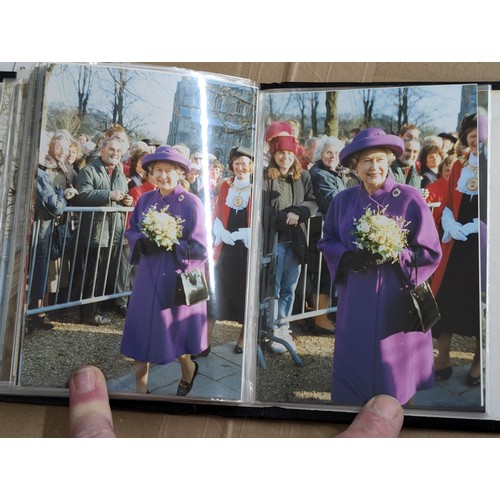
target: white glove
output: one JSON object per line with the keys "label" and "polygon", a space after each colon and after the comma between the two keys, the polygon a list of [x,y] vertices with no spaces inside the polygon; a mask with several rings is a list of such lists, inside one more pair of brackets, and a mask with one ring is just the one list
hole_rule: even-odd
{"label": "white glove", "polygon": [[233,233],[233,235],[238,234],[238,235],[237,239],[243,241],[244,245],[248,248],[250,235],[249,229],[250,228],[246,227],[244,228],[240,228],[237,232]]}
{"label": "white glove", "polygon": [[213,229],[215,238],[214,245],[218,245],[222,242],[228,245],[234,246],[235,242],[229,231],[225,229],[220,218],[215,218]]}
{"label": "white glove", "polygon": [[457,222],[454,223],[456,224],[451,225],[448,230],[451,237],[453,239],[461,241],[466,241],[468,233],[464,230],[464,226],[461,224]]}
{"label": "white glove", "polygon": [[442,243],[447,243],[453,239],[463,241],[467,241],[467,235],[462,228],[462,224],[458,223],[455,219],[452,211],[446,206],[443,211],[441,221],[442,227],[444,231],[442,239]]}
{"label": "white glove", "polygon": [[469,235],[474,233],[478,233],[479,229],[479,223],[477,217],[470,222],[466,224],[463,225],[462,230],[466,235]]}

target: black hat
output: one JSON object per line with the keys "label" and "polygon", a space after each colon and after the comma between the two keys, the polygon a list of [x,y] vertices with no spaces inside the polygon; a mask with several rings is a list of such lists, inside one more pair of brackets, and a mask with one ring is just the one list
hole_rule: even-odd
{"label": "black hat", "polygon": [[144,139],[142,139],[141,142],[143,142],[147,144],[148,146],[152,146],[159,147],[160,145],[160,144],[150,139],[146,138]]}
{"label": "black hat", "polygon": [[460,142],[465,146],[467,146],[467,135],[471,129],[477,128],[477,114],[476,113],[472,114],[467,114],[463,117],[460,128],[459,136]]}
{"label": "black hat", "polygon": [[229,156],[228,163],[231,168],[232,163],[235,159],[239,157],[244,156],[248,157],[249,159],[253,161],[254,159],[253,153],[249,148],[243,147],[233,147],[230,151]]}
{"label": "black hat", "polygon": [[438,137],[440,137],[446,140],[450,140],[451,142],[455,144],[456,143],[458,139],[457,140],[456,134],[443,132],[438,134]]}

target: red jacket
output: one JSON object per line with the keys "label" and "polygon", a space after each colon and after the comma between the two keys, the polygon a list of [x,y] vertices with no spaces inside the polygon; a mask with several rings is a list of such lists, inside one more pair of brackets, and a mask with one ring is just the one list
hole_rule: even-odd
{"label": "red jacket", "polygon": [[[464,160],[468,160],[468,155],[458,158],[453,165],[450,177],[448,183],[447,201],[446,206],[452,210],[455,220],[457,220],[463,193],[457,190],[456,187],[464,166]],[[452,240],[447,243],[441,243],[442,255],[441,261],[433,276],[431,287],[435,296],[438,291],[442,281],[450,254],[453,247],[454,240]]]}

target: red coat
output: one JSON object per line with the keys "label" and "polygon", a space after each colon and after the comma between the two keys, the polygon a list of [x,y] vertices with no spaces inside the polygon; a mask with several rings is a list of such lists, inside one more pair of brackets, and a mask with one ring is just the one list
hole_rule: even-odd
{"label": "red coat", "polygon": [[[457,220],[463,193],[457,190],[456,187],[464,166],[464,160],[468,160],[468,155],[458,158],[453,165],[450,177],[448,183],[447,203],[442,207],[447,206],[452,210],[455,220]],[[454,240],[452,240],[447,243],[441,243],[442,253],[442,259],[436,271],[433,276],[431,287],[435,296],[438,291],[442,281],[450,254],[453,247]]]}
{"label": "red coat", "polygon": [[[233,182],[232,178],[223,181],[220,186],[219,192],[215,200],[213,215],[213,219],[218,218],[222,221],[224,228],[227,229],[227,225],[231,209],[225,204],[229,189]],[[247,227],[250,227],[251,217],[251,195],[250,195],[247,207]],[[222,242],[214,248],[214,258],[216,262],[222,247]]]}
{"label": "red coat", "polygon": [[438,206],[433,208],[432,212],[435,223],[439,234],[442,235],[441,220],[441,216],[444,209],[448,202],[449,190],[449,184],[448,180],[441,176],[438,180],[428,185],[426,188],[429,192],[429,196],[427,199],[427,203],[434,203],[438,202],[441,204]]}

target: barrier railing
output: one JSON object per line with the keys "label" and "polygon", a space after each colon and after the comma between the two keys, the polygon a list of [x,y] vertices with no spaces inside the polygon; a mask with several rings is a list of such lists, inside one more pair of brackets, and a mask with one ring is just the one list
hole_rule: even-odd
{"label": "barrier railing", "polygon": [[[61,217],[57,219],[34,221],[30,249],[30,257],[27,290],[28,315],[36,314],[127,296],[131,294],[131,267],[128,262],[128,245],[124,237],[124,230],[127,213],[134,209],[130,207],[66,207]],[[89,235],[96,226],[100,226],[97,239],[92,240]]]}
{"label": "barrier railing", "polygon": [[[317,267],[311,274],[309,264],[304,264],[301,269],[301,275],[295,296],[294,312],[289,317],[277,319],[276,311],[278,298],[274,296],[264,297],[261,302],[261,313],[264,318],[262,336],[267,339],[281,343],[286,347],[297,365],[301,366],[302,362],[294,350],[287,342],[273,336],[272,332],[274,328],[280,325],[300,320],[307,320],[325,314],[336,312],[338,307],[331,305],[325,308],[320,308],[321,280],[324,265],[322,254],[316,248],[317,241],[322,234],[324,221],[323,216],[320,214],[308,219],[306,238],[308,251],[314,254],[318,258]],[[268,275],[271,281],[275,278],[272,269],[277,263],[278,234],[275,234],[272,252],[261,260],[261,276]],[[331,304],[334,288],[330,283],[329,304]],[[261,289],[273,289],[269,284],[261,283]],[[312,235],[311,229],[313,224],[317,226]],[[262,269],[268,266],[267,273]],[[319,235],[317,230],[320,226]],[[261,365],[266,363],[262,360]]]}

